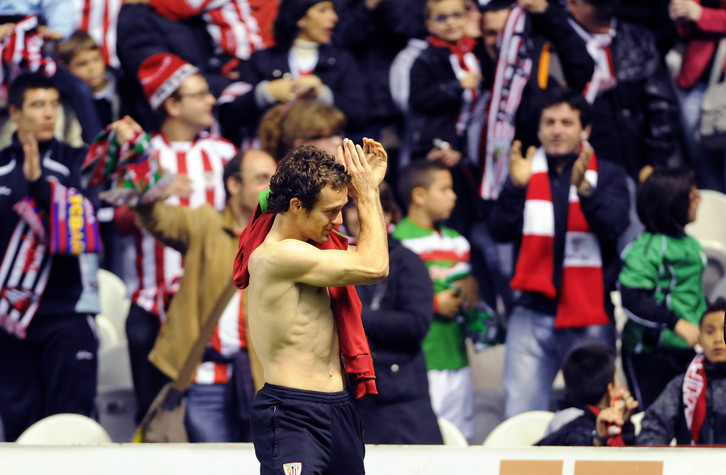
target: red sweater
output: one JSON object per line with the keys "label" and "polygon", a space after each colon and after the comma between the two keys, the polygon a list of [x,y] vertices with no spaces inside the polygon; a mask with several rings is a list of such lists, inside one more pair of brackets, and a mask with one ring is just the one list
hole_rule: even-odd
{"label": "red sweater", "polygon": [[[720,39],[726,32],[726,9],[703,8],[702,16],[697,23],[677,24],[678,33],[687,43],[681,67],[677,81],[677,85],[683,89],[687,89],[695,85],[712,60]],[[724,69],[724,64],[719,66]]]}

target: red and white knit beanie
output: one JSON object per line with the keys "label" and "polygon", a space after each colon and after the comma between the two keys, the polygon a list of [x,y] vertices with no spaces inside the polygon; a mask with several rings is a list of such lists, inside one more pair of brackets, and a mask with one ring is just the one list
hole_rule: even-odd
{"label": "red and white knit beanie", "polygon": [[173,54],[162,52],[153,55],[145,59],[139,67],[138,76],[144,91],[145,95],[153,110],[157,110],[166,99],[177,90],[183,81],[187,78],[199,72],[198,68],[190,64]]}

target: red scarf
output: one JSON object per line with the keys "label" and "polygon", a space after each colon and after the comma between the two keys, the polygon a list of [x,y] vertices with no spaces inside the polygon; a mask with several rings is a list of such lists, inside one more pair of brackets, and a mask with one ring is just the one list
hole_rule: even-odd
{"label": "red scarf", "polygon": [[698,354],[690,363],[685,374],[682,389],[683,393],[684,409],[687,426],[691,434],[691,445],[696,445],[698,441],[700,431],[705,418],[707,404],[706,397],[706,391],[707,383],[704,362],[705,358],[703,354]]}
{"label": "red scarf", "polygon": [[[558,298],[555,328],[577,327],[606,324],[610,320],[604,310],[604,289],[600,248],[597,238],[591,231],[580,206],[579,198],[575,185],[570,186],[565,250],[561,288],[559,294],[553,282],[554,262],[554,212],[548,170],[547,158],[543,148],[538,148],[533,161],[532,176],[527,189],[524,216],[522,243],[514,277],[511,282],[512,289],[541,293],[551,299]],[[597,182],[597,160],[593,151],[585,177],[595,189]]]}
{"label": "red scarf", "polygon": [[[426,39],[429,44],[435,47],[446,48],[450,51],[450,60],[453,71],[457,80],[461,80],[467,73],[481,74],[481,69],[479,63],[479,59],[472,53],[477,41],[466,36],[456,43],[451,43],[434,36],[428,36]],[[470,122],[473,114],[473,109],[476,104],[478,93],[477,89],[465,89],[462,95],[462,101],[459,114],[456,125],[456,132],[459,137],[463,137]]]}
{"label": "red scarf", "polygon": [[[345,373],[352,378],[356,399],[373,394],[377,394],[373,364],[361,319],[362,306],[354,286],[329,287],[332,309],[338,329],[339,342],[345,365]],[[248,268],[249,258],[254,250],[264,241],[274,221],[275,214],[268,211],[261,212],[259,205],[249,224],[240,236],[240,246],[234,264],[234,281],[238,287],[244,289],[249,283],[250,274]],[[347,239],[334,231],[327,242],[315,245],[320,249],[347,249]]]}

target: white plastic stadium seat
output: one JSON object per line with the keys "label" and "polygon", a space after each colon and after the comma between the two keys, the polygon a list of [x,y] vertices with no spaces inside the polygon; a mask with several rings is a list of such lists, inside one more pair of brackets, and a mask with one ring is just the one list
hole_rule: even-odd
{"label": "white plastic stadium seat", "polygon": [[530,446],[539,441],[544,435],[547,427],[555,414],[550,411],[528,411],[511,417],[500,423],[487,437],[482,444],[487,447],[507,447]]}
{"label": "white plastic stadium seat", "polygon": [[108,443],[113,442],[106,431],[99,423],[88,417],[77,414],[57,414],[45,418],[35,423],[23,432],[17,440],[17,444],[32,445],[64,445]]}
{"label": "white plastic stadium seat", "polygon": [[461,447],[465,447],[469,445],[467,440],[455,424],[444,418],[440,417],[437,420],[442,437],[445,445],[452,445]]}
{"label": "white plastic stadium seat", "polygon": [[117,276],[111,272],[104,269],[99,269],[98,274],[99,296],[100,298],[101,312],[115,327],[118,335],[125,341],[125,323],[130,306],[130,301],[127,297],[127,288],[123,281]]}

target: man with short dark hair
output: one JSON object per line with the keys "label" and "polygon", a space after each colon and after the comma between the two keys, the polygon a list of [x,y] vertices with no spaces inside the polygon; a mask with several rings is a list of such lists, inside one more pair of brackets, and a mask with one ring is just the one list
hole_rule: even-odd
{"label": "man with short dark hair", "polygon": [[590,132],[588,105],[580,93],[570,89],[559,88],[548,92],[540,117],[538,133],[542,148],[529,147],[524,157],[521,152],[521,142],[515,140],[510,156],[509,175],[491,213],[489,222],[494,240],[518,242],[519,250],[511,288],[520,292],[508,322],[503,380],[506,418],[524,411],[548,409],[552,383],[564,357],[574,348],[587,341],[596,341],[614,347],[614,330],[609,292],[613,289],[618,269],[616,241],[628,223],[628,200],[624,170],[598,159],[587,141]]}
{"label": "man with short dark hair", "polygon": [[9,88],[9,114],[18,127],[10,146],[0,151],[0,250],[2,257],[0,271],[0,410],[6,441],[14,441],[30,425],[41,418],[58,413],[76,413],[88,416],[93,415],[96,390],[98,345],[93,315],[99,312],[96,276],[100,239],[93,206],[80,191],[80,170],[87,150],[73,147],[53,138],[53,130],[58,114],[59,93],[49,78],[37,73],[18,75]]}
{"label": "man with short dark hair", "polygon": [[[283,159],[271,180],[267,211],[259,215],[240,237],[240,249],[234,265],[235,281],[242,289],[248,285],[248,318],[252,341],[264,370],[265,386],[257,393],[252,408],[252,437],[263,474],[282,473],[364,473],[363,459],[364,451],[360,422],[343,374],[351,378],[351,389],[357,398],[376,393],[372,360],[360,318],[361,306],[353,285],[374,283],[386,277],[388,272],[387,234],[377,188],[386,172],[387,156],[380,143],[365,139],[363,148],[346,139],[338,151],[337,158],[312,146],[299,146]],[[347,249],[347,241],[333,229],[342,222],[342,209],[348,200],[348,192],[356,199],[361,228],[356,248]]]}

